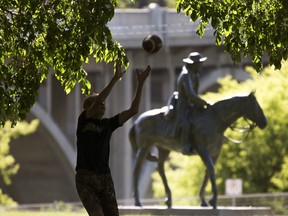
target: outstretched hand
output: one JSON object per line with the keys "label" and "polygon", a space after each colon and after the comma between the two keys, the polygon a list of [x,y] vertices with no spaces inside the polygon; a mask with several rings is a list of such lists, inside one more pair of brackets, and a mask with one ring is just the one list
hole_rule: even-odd
{"label": "outstretched hand", "polygon": [[204,109],[208,109],[211,105],[210,104],[206,102],[205,106],[204,104]]}
{"label": "outstretched hand", "polygon": [[137,74],[137,79],[138,83],[143,83],[149,75],[151,71],[151,68],[149,64],[143,72],[141,72],[137,69],[136,68]]}

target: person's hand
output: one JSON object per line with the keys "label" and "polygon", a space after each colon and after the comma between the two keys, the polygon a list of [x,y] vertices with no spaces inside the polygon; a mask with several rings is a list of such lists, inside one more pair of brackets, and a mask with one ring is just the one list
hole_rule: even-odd
{"label": "person's hand", "polygon": [[116,64],[116,71],[114,75],[115,78],[117,79],[121,79],[124,74],[125,74],[126,70],[123,70],[122,67],[121,62],[118,61]]}
{"label": "person's hand", "polygon": [[205,105],[203,107],[204,109],[208,109],[211,105],[209,103],[205,102]]}
{"label": "person's hand", "polygon": [[143,83],[149,75],[151,71],[151,69],[150,65],[148,65],[145,70],[141,73],[138,69],[136,69],[137,73],[137,79],[138,83]]}

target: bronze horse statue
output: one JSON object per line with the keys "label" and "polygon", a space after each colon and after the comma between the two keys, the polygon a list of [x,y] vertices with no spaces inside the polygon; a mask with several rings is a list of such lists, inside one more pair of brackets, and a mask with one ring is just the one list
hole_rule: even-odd
{"label": "bronze horse statue", "polygon": [[[191,123],[191,144],[193,147],[194,154],[198,154],[201,158],[206,167],[206,173],[200,191],[200,196],[201,206],[206,206],[210,205],[214,208],[217,208],[217,189],[214,165],[220,153],[224,138],[224,133],[227,128],[239,118],[242,117],[251,121],[263,130],[267,126],[267,120],[263,111],[257,101],[253,92],[247,96],[235,97],[217,102],[206,109],[201,109],[191,108],[187,117]],[[136,159],[133,174],[133,181],[135,204],[137,206],[141,206],[138,188],[138,183],[142,165],[145,159],[158,163],[158,171],[162,179],[165,188],[165,192],[167,197],[166,204],[169,209],[172,205],[172,198],[171,193],[164,170],[164,163],[171,151],[176,151],[180,152],[181,148],[181,137],[172,137],[173,123],[164,116],[165,107],[160,109],[154,109],[143,113],[136,119],[129,133],[130,141],[133,149],[136,153]],[[205,200],[205,188],[210,178],[212,188],[212,197],[207,204]],[[150,151],[153,146],[158,149],[158,157],[151,155]]]}

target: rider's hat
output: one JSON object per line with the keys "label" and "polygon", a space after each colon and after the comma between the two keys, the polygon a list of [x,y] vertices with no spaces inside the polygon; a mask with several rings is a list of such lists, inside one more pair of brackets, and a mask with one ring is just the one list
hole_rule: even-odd
{"label": "rider's hat", "polygon": [[193,64],[197,62],[203,62],[207,60],[207,57],[206,57],[200,53],[196,52],[191,52],[188,56],[188,57],[183,59],[183,63],[184,62],[188,64]]}

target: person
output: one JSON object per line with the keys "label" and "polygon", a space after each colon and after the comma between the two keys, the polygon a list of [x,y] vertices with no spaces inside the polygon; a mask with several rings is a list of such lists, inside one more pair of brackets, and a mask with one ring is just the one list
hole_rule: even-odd
{"label": "person", "polygon": [[84,207],[90,216],[118,216],[119,214],[114,185],[109,166],[109,146],[111,135],[117,128],[121,127],[124,123],[138,112],[141,96],[142,89],[145,81],[149,75],[151,70],[149,64],[141,74],[137,69],[137,86],[130,108],[121,112],[110,118],[103,118],[105,111],[105,100],[118,80],[121,79],[125,72],[121,70],[121,66],[118,62],[116,65],[116,70],[112,79],[100,93],[94,93],[86,98],[83,103],[83,110],[78,119],[77,132],[77,153],[76,174],[75,178],[76,182],[76,189]]}
{"label": "person", "polygon": [[183,154],[189,155],[193,153],[190,134],[191,134],[191,129],[190,125],[189,118],[187,118],[189,110],[192,107],[206,108],[209,104],[198,96],[199,84],[199,73],[201,69],[202,63],[208,58],[197,52],[192,52],[187,56],[189,57],[182,59],[185,64],[182,68],[182,70],[178,77],[177,82],[177,89],[168,100],[167,109],[165,113],[166,118],[174,121],[174,130],[173,135],[181,137],[182,150],[181,150]]}

